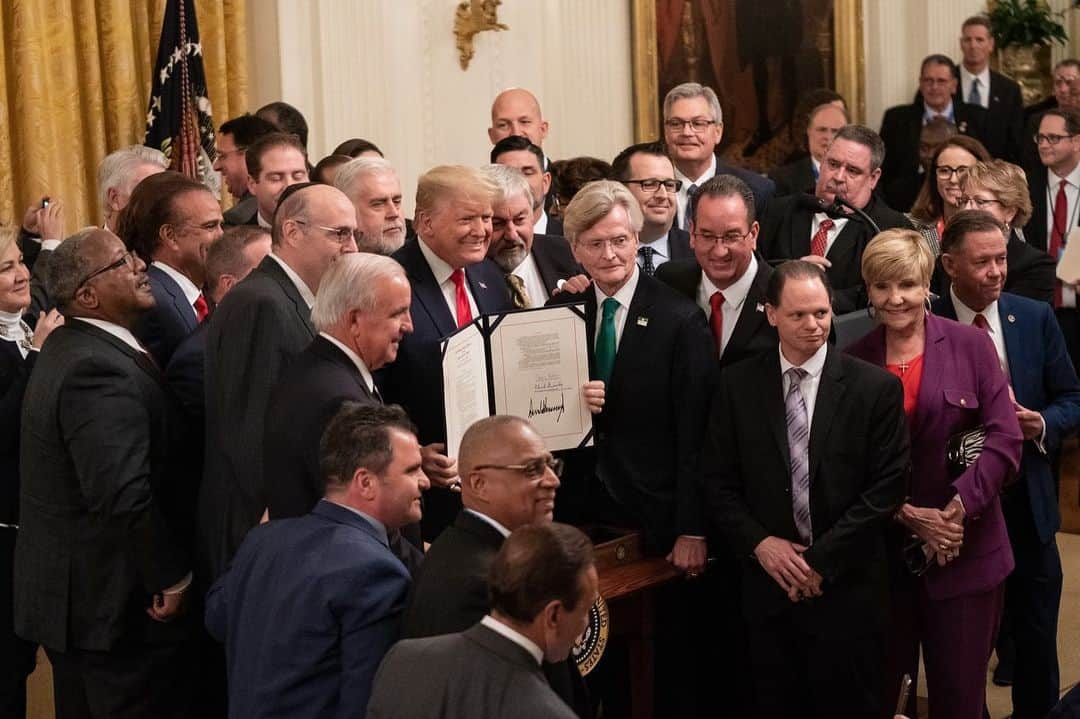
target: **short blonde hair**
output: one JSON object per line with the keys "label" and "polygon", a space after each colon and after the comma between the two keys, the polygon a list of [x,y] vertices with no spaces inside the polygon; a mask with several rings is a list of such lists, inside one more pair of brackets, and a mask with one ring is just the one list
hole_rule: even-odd
{"label": "short blonde hair", "polygon": [[3,224],[0,227],[0,255],[1,255],[8,251],[9,247],[16,242],[17,235],[13,227],[9,225]]}
{"label": "short blonde hair", "polygon": [[1023,227],[1031,219],[1032,207],[1025,171],[1016,165],[999,159],[993,159],[988,161],[979,162],[970,167],[961,185],[965,193],[970,193],[969,188],[973,185],[992,193],[1004,208],[1017,211],[1011,223],[1012,227]]}
{"label": "short blonde hair", "polygon": [[643,215],[638,201],[622,183],[608,180],[597,180],[584,185],[574,197],[566,208],[563,219],[565,237],[573,245],[582,232],[586,231],[601,221],[617,206],[623,207],[628,214],[632,228],[635,233],[640,232],[643,224]]}
{"label": "short blonde hair", "polygon": [[461,199],[493,203],[498,191],[496,184],[479,170],[475,168],[461,165],[443,165],[432,168],[418,179],[415,207],[417,213],[432,213],[441,201],[449,199]]}
{"label": "short blonde hair", "polygon": [[934,256],[922,235],[917,231],[897,228],[885,230],[873,238],[865,248],[862,259],[861,271],[864,282],[868,286],[880,281],[898,280],[914,277],[924,288],[929,286],[933,270]]}

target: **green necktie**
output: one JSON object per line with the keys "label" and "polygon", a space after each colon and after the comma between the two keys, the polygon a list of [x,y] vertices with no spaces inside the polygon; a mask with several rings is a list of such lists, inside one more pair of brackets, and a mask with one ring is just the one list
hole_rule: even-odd
{"label": "green necktie", "polygon": [[603,314],[599,332],[597,336],[595,350],[596,379],[603,380],[605,384],[609,384],[616,354],[616,338],[614,317],[619,305],[618,301],[613,298],[606,298],[602,304]]}

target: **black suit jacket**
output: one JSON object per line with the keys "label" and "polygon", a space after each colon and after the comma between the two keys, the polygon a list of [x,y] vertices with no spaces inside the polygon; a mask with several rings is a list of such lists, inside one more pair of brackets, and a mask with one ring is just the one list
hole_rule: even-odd
{"label": "black suit jacket", "polygon": [[[887,184],[898,178],[918,174],[919,152],[919,140],[923,124],[924,106],[920,98],[915,103],[889,108],[883,117],[880,134],[886,148],[881,181]],[[988,122],[988,111],[979,105],[971,105],[953,100],[954,116],[958,131],[981,141],[993,155],[1000,156],[1004,148],[999,147],[991,148],[987,143],[986,129]]]}
{"label": "black suit jacket", "polygon": [[[4,477],[0,484],[0,524],[18,525],[19,479],[19,441],[24,392],[39,352],[30,351],[25,359],[14,341],[0,339],[0,477]],[[0,528],[0,532],[14,532],[12,529]]]}
{"label": "black suit jacket", "polygon": [[1015,163],[1019,162],[1023,141],[1025,118],[1021,89],[1015,81],[991,69],[990,74],[990,94],[987,120],[984,134],[986,147],[995,157]]}
{"label": "black suit jacket", "polygon": [[15,625],[18,635],[59,652],[71,648],[106,652],[120,643],[175,636],[185,622],[161,624],[145,615],[154,594],[179,582],[188,572],[194,484],[186,465],[183,425],[160,372],[146,356],[99,328],[71,317],[51,334],[39,355],[25,393],[20,452],[21,478],[20,528],[15,559]]}
{"label": "black suit jacket", "polygon": [[[641,525],[649,550],[667,554],[678,535],[704,535],[704,526],[701,512],[698,461],[707,410],[707,392],[702,391],[715,363],[715,347],[703,314],[697,305],[660,281],[638,270],[638,285],[629,306],[602,412],[593,417],[596,434],[595,474],[615,500]],[[584,301],[587,335],[593,341],[597,331],[597,300],[592,285],[583,294],[562,293],[551,301],[562,304]],[[594,342],[590,341],[590,365],[594,363]]]}
{"label": "black suit jacket", "polygon": [[[854,215],[848,221],[827,252],[826,257],[832,264],[826,272],[834,290],[834,309],[837,314],[843,314],[866,306],[866,293],[861,274],[862,253],[874,233],[874,229]],[[814,210],[800,204],[803,196],[793,195],[775,201],[763,220],[759,240],[759,251],[773,265],[786,260],[800,258],[809,254]],[[882,230],[895,227],[911,228],[910,224],[904,216],[888,207],[880,198],[872,196],[864,211],[873,218]]]}
{"label": "black suit jacket", "polygon": [[[1056,262],[1045,252],[1022,240],[1013,229],[1007,243],[1007,270],[1004,291],[1052,304],[1056,279]],[[945,296],[949,291],[950,280],[943,267],[939,256],[936,261],[930,289],[939,296]]]}
{"label": "black suit jacket", "polygon": [[209,319],[205,357],[206,441],[204,479],[200,491],[200,559],[209,582],[222,573],[249,529],[258,522],[267,504],[263,483],[263,439],[268,399],[285,366],[311,342],[316,333],[310,319],[310,311],[295,286],[274,257],[268,256],[240,283],[228,293]]}
{"label": "black suit jacket", "polygon": [[161,269],[151,264],[146,268],[156,302],[155,307],[143,313],[136,326],[134,333],[155,358],[160,367],[166,367],[173,353],[182,340],[198,327],[197,316],[178,283]]}
{"label": "black suit jacket", "polygon": [[531,252],[548,296],[543,298],[531,298],[536,306],[541,306],[557,287],[559,281],[567,279],[584,271],[574,258],[567,241],[560,235],[539,235],[534,235]]}
{"label": "black suit jacket", "polygon": [[257,214],[258,210],[256,198],[252,195],[248,194],[235,205],[223,214],[223,218],[225,226],[257,225]]}
{"label": "black suit jacket", "polygon": [[[758,255],[758,268],[724,352],[720,357],[718,367],[722,368],[746,358],[768,350],[775,350],[777,343],[776,330],[768,322],[764,309],[766,290],[773,268]],[[701,282],[702,271],[696,260],[672,260],[658,267],[655,277],[696,303]]]}
{"label": "black suit jacket", "polygon": [[209,321],[201,324],[177,346],[166,368],[166,376],[174,395],[191,421],[199,426],[198,436],[202,438],[205,416],[205,354]]}
{"label": "black suit jacket", "polygon": [[[906,495],[909,470],[909,442],[900,381],[886,371],[840,353],[830,345],[819,384],[809,438],[811,524],[814,541],[803,557],[823,578],[823,596],[806,604],[802,616],[824,633],[859,622],[880,629],[888,614],[888,564],[885,548],[885,530]],[[721,374],[721,385],[713,404],[702,465],[710,518],[716,523],[743,564],[743,608],[749,620],[758,621],[793,607],[784,592],[754,559],[753,550],[769,535],[800,542],[793,518],[789,454],[779,353],[740,362]]]}
{"label": "black suit jacket", "polygon": [[[417,241],[406,244],[392,255],[406,271],[412,290],[411,314],[414,329],[400,344],[396,361],[375,374],[384,402],[401,404],[418,427],[420,444],[444,442],[446,437],[444,404],[443,400],[440,340],[457,331],[456,322]],[[479,312],[485,314],[506,311],[512,308],[503,273],[492,261],[486,260],[465,268],[465,276]],[[452,521],[460,507],[460,498],[440,488],[427,492],[422,523],[425,540],[430,541]]]}
{"label": "black suit jacket", "polygon": [[563,221],[561,217],[553,217],[549,215],[545,235],[556,237],[562,237],[564,233]]}
{"label": "black suit jacket", "polygon": [[[776,193],[776,185],[773,180],[756,172],[723,162],[717,153],[716,169],[715,175],[732,175],[741,179],[750,187],[754,197],[756,214],[760,217],[766,210],[770,201]],[[682,216],[677,213],[672,227],[681,228],[685,225]]]}
{"label": "black suit jacket", "polygon": [[769,177],[776,183],[775,198],[797,193],[814,194],[817,178],[814,172],[811,156],[806,156],[787,164],[776,168],[769,173]]}
{"label": "black suit jacket", "polygon": [[[1058,191],[1057,179],[1052,187],[1047,188],[1048,174],[1047,168],[1040,163],[1026,168],[1029,192],[1032,205],[1032,216],[1024,228],[1025,239],[1034,247],[1048,252],[1049,236],[1049,227],[1047,221],[1048,204],[1051,207]],[[1080,225],[1080,213],[1074,213],[1077,223],[1067,228],[1065,233],[1066,237],[1071,230]]]}

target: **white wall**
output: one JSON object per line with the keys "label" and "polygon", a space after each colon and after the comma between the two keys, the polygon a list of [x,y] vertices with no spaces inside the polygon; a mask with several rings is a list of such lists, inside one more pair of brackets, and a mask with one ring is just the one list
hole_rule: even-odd
{"label": "white wall", "polygon": [[396,166],[402,178],[406,209],[411,215],[416,177],[429,167],[442,163],[485,164],[491,147],[487,134],[491,101],[500,90],[513,86],[526,87],[536,93],[551,127],[543,148],[554,159],[590,154],[609,160],[633,139],[630,56],[630,4],[628,0],[506,0],[499,10],[499,19],[511,29],[501,32],[485,32],[475,38],[475,56],[466,72],[459,67],[453,32],[455,0],[256,0],[249,9],[252,108],[280,98],[302,109],[311,126],[309,149],[313,162],[330,152],[341,140],[358,136],[376,142]]}

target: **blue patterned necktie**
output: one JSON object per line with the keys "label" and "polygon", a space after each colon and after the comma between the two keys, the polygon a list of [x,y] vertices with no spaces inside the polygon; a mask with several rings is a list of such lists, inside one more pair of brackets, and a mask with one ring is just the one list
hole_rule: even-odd
{"label": "blue patterned necktie", "polygon": [[794,521],[802,543],[808,547],[812,541],[809,487],[809,458],[808,454],[809,434],[809,425],[806,405],[801,390],[801,382],[809,373],[800,368],[792,368],[786,371],[790,384],[785,401],[787,432],[789,448],[793,512]]}
{"label": "blue patterned necktie", "polygon": [[981,83],[979,78],[974,78],[972,84],[968,99],[969,104],[981,106],[982,102],[981,97],[981,93],[979,87]]}

